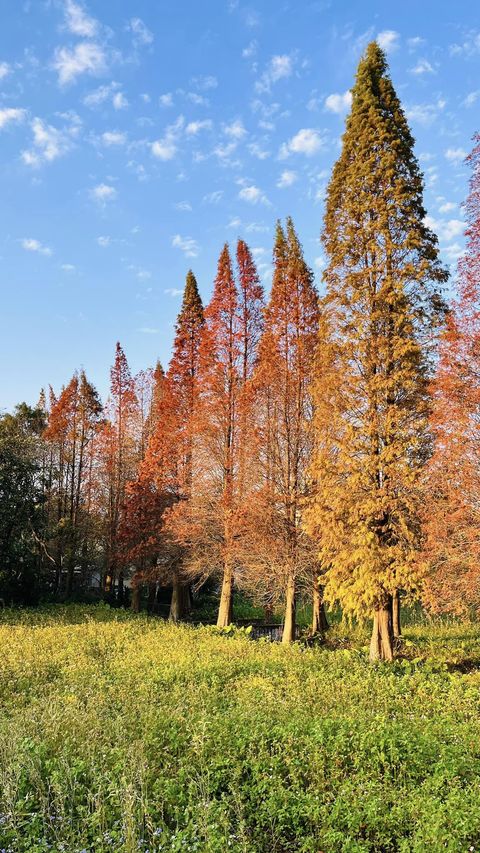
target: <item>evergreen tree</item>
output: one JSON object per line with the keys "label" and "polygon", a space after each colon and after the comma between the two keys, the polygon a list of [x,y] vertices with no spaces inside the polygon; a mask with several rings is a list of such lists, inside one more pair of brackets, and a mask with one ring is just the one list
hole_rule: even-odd
{"label": "evergreen tree", "polygon": [[325,595],[331,602],[338,600],[346,614],[374,617],[370,658],[393,658],[392,598],[397,589],[413,590],[418,581],[414,558],[419,536],[419,473],[428,451],[430,344],[444,309],[438,287],[448,276],[439,263],[437,239],[424,223],[423,180],[413,151],[414,141],[388,73],[385,55],[375,41],[369,45],[359,65],[340,156],[334,168],[328,189],[323,237],[328,263],[324,276],[327,288],[318,352],[315,404],[316,450],[311,470],[317,493],[309,511],[308,529],[318,540],[320,561],[326,569]]}

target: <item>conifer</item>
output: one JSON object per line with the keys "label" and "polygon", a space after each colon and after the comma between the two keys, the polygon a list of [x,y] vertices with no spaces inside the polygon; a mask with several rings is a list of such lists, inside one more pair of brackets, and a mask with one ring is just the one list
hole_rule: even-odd
{"label": "conifer", "polygon": [[414,554],[419,540],[419,472],[428,452],[429,374],[431,367],[431,344],[444,311],[439,288],[448,276],[439,263],[437,239],[424,223],[423,181],[413,149],[414,143],[404,113],[389,76],[385,56],[378,44],[372,41],[359,65],[341,151],[328,187],[323,239],[328,261],[324,276],[327,290],[317,356],[315,392],[316,449],[310,473],[317,489],[308,517],[308,531],[318,539],[320,561],[326,569],[325,594],[329,601],[340,603],[346,615],[374,617],[370,658],[392,659],[393,652],[392,597],[399,588],[410,591],[419,583]]}

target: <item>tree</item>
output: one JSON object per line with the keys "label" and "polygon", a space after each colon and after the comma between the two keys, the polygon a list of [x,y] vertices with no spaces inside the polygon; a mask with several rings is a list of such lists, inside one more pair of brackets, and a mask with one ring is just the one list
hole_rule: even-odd
{"label": "tree", "polygon": [[[135,384],[132,378],[126,357],[121,345],[117,341],[114,365],[111,370],[110,396],[107,406],[108,421],[104,425],[102,440],[102,451],[107,497],[106,528],[106,565],[104,579],[104,590],[110,596],[113,592],[117,575],[118,551],[118,534],[121,510],[127,482],[135,478],[138,457],[134,437],[135,418],[138,412],[138,402],[135,390]],[[119,600],[123,595],[123,571],[119,576]]]}
{"label": "tree", "polygon": [[[194,421],[198,396],[198,378],[201,334],[204,322],[202,303],[194,273],[190,270],[187,274],[182,304],[177,320],[171,361],[155,403],[155,413],[156,423],[148,447],[145,462],[140,476],[154,485],[158,492],[168,498],[167,504],[171,505],[179,501],[185,502],[190,500],[192,491],[194,439]],[[183,617],[189,608],[189,588],[187,579],[183,576],[182,567],[183,550],[179,547],[173,550],[173,539],[170,543],[170,554],[177,556],[169,558],[170,578],[173,587],[170,616],[174,622]],[[173,528],[174,514],[171,518]]]}
{"label": "tree", "polygon": [[454,302],[440,346],[440,357],[432,386],[433,404],[431,423],[435,441],[433,454],[426,471],[424,481],[424,557],[428,568],[423,597],[426,605],[435,612],[449,612],[461,616],[480,609],[480,450],[479,439],[480,417],[480,136],[476,135],[468,161],[472,168],[469,194],[465,207],[467,222],[467,245],[465,254],[459,262],[457,283],[459,298]]}
{"label": "tree", "polygon": [[[288,218],[285,232],[278,222],[274,250],[274,273],[270,298],[265,313],[265,328],[259,344],[258,363],[254,377],[257,444],[260,494],[248,514],[254,527],[263,527],[262,518],[271,517],[270,529],[278,531],[277,542],[265,564],[277,595],[285,595],[285,613],[283,643],[291,642],[295,637],[295,607],[298,577],[301,565],[311,567],[311,560],[306,557],[309,547],[301,526],[302,506],[306,493],[307,464],[311,445],[310,424],[312,413],[311,390],[314,354],[318,327],[318,297],[313,281],[313,274],[307,265],[292,220]],[[244,552],[243,561],[255,584],[262,542],[256,536],[257,550],[251,549],[251,559]],[[264,582],[269,580],[264,571]]]}
{"label": "tree", "polygon": [[[84,493],[87,487],[87,447],[96,434],[102,409],[96,390],[82,370],[79,376],[76,371],[67,386],[63,388],[58,398],[52,396],[47,425],[43,437],[50,452],[50,461],[48,475],[45,469],[47,511],[50,528],[49,536],[56,572],[55,591],[59,592],[63,584],[62,594],[68,599],[72,594],[75,568],[89,548],[86,539],[88,535],[89,519],[84,506]],[[66,578],[62,577],[66,567]]]}
{"label": "tree", "polygon": [[0,417],[0,598],[4,601],[9,600],[32,603],[39,591],[40,572],[39,545],[43,538],[44,515],[42,510],[43,492],[39,466],[41,435],[45,425],[44,414],[40,408],[32,409],[24,403],[16,407],[14,414],[7,414]]}
{"label": "tree", "polygon": [[428,452],[429,375],[431,368],[431,345],[444,310],[438,287],[448,277],[438,260],[437,239],[424,223],[423,181],[413,150],[413,140],[403,111],[388,74],[385,54],[373,41],[359,64],[341,152],[329,183],[322,240],[329,260],[324,275],[327,288],[318,348],[315,390],[316,447],[310,473],[316,490],[308,516],[307,530],[317,539],[320,563],[326,568],[325,595],[330,602],[339,601],[346,615],[373,616],[371,660],[393,658],[392,597],[398,589],[415,590],[419,580],[415,556],[419,541],[419,476]]}

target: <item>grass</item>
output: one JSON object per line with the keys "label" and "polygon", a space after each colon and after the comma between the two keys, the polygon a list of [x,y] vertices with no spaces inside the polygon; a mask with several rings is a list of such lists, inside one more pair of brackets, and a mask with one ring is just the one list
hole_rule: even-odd
{"label": "grass", "polygon": [[6,611],[0,615],[0,849],[17,853],[104,853],[108,851],[201,851],[207,853],[331,853],[335,852],[480,851],[480,626],[446,621],[427,624],[418,619],[406,630],[406,657],[392,666],[368,666],[365,653],[366,633],[336,624],[332,630],[332,648],[310,648],[251,642],[243,633],[223,637],[210,628],[178,627],[141,615],[77,605],[30,611]]}

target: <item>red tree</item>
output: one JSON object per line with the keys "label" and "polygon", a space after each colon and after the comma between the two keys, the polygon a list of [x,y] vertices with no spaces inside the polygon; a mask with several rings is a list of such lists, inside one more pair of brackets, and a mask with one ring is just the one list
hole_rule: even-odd
{"label": "red tree", "polygon": [[428,569],[423,601],[434,611],[463,614],[471,610],[480,611],[480,322],[480,136],[476,135],[469,161],[472,169],[469,194],[465,207],[467,222],[467,247],[458,267],[458,300],[454,302],[440,348],[440,356],[433,388],[433,407],[431,423],[435,441],[434,452],[426,471],[424,528],[425,536],[425,553]]}

